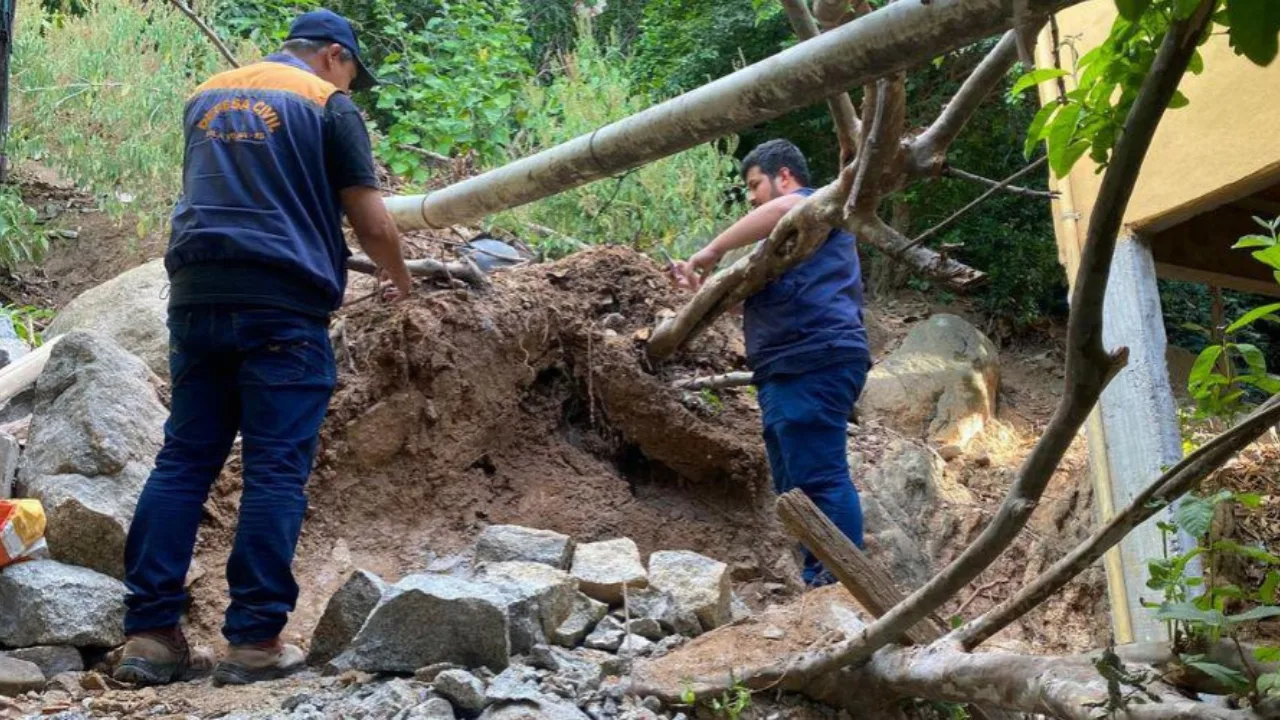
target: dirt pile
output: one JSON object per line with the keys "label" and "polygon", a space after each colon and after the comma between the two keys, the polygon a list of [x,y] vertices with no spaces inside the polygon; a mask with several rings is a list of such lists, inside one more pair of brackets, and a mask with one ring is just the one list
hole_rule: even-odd
{"label": "dirt pile", "polygon": [[[487,524],[504,523],[546,528],[587,541],[621,536],[634,538],[643,554],[662,549],[691,549],[732,564],[738,580],[757,579],[781,585],[788,574],[791,548],[766,506],[768,476],[755,409],[745,394],[713,403],[671,391],[670,380],[707,369],[736,366],[741,342],[732,318],[723,320],[689,349],[682,362],[652,373],[641,364],[643,338],[657,316],[678,304],[656,264],[635,253],[617,248],[587,251],[553,264],[527,266],[502,274],[490,292],[430,291],[396,308],[358,302],[347,312],[335,343],[342,367],[340,384],[323,430],[320,460],[309,489],[310,507],[295,567],[303,593],[287,632],[290,640],[305,641],[336,584],[358,565],[393,580],[410,571],[461,566],[463,550]],[[231,542],[240,487],[237,463],[232,463],[215,487],[199,539],[190,616],[196,638],[216,643],[227,591],[221,573]]]}

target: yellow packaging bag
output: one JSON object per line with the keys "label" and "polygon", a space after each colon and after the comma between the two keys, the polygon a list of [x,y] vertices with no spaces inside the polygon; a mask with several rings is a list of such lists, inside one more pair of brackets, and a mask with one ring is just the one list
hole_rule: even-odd
{"label": "yellow packaging bag", "polygon": [[15,500],[0,500],[0,567],[28,558],[43,544],[43,536],[46,525],[46,516],[40,501],[32,499],[19,499]]}

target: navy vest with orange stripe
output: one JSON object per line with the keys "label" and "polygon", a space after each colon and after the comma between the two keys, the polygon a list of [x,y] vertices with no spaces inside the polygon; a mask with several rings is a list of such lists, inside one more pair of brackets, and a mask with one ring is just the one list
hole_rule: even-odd
{"label": "navy vest with orange stripe", "polygon": [[208,262],[261,265],[284,274],[280,284],[310,290],[326,312],[339,307],[346,284],[345,260],[350,254],[343,236],[341,203],[327,176],[324,145],[324,109],[331,95],[339,90],[313,73],[304,62],[283,53],[261,62],[215,75],[200,86],[186,104],[183,193],[175,207],[165,264],[170,276],[185,266]]}

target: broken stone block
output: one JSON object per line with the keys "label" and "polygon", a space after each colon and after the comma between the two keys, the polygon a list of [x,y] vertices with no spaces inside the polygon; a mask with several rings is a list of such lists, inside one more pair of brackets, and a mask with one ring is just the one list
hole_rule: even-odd
{"label": "broken stone block", "polygon": [[538,689],[538,675],[535,669],[523,664],[516,663],[511,665],[491,680],[485,692],[486,698],[491,703],[538,698],[541,694]]}
{"label": "broken stone block", "polygon": [[650,582],[654,588],[669,592],[675,600],[677,608],[695,613],[704,630],[710,630],[732,621],[731,604],[731,588],[729,568],[726,564],[691,551],[660,551],[652,554],[649,560]]}
{"label": "broken stone block", "polygon": [[589,597],[579,592],[575,596],[573,605],[570,614],[553,633],[551,639],[557,645],[571,648],[580,645],[587,635],[608,612],[608,606]]}
{"label": "broken stone block", "polygon": [[442,662],[430,665],[420,668],[414,672],[414,678],[419,681],[429,683],[433,682],[438,675],[447,670],[464,669],[452,663]]}
{"label": "broken stone block", "polygon": [[386,583],[376,575],[364,570],[355,570],[330,599],[316,627],[307,659],[309,665],[323,665],[339,655],[350,643],[380,600],[387,587]]}
{"label": "broken stone block", "polygon": [[507,610],[511,631],[511,653],[516,654],[526,653],[535,645],[545,643],[572,612],[577,591],[577,581],[565,572],[543,564],[531,562],[506,562],[482,565],[478,571],[475,579],[500,589],[510,600]]}
{"label": "broken stone block", "polygon": [[576,652],[557,647],[542,645],[535,648],[530,654],[530,661],[536,667],[551,671],[558,677],[567,682],[576,694],[590,693],[598,689],[605,675],[602,665],[586,656],[579,651]]}
{"label": "broken stone block", "polygon": [[465,670],[446,670],[438,674],[433,683],[433,689],[443,697],[448,700],[458,709],[468,714],[478,714],[487,706],[488,702],[485,695],[485,685],[481,680]]}
{"label": "broken stone block", "polygon": [[406,577],[388,589],[352,642],[349,651],[336,658],[331,665],[341,660],[351,668],[371,672],[411,673],[418,668],[438,662],[451,662],[467,667],[486,666],[495,670],[506,668],[510,658],[509,624],[507,608],[511,600],[498,588],[450,576],[415,574]]}
{"label": "broken stone block", "polygon": [[530,720],[534,718],[541,720],[592,720],[573,704],[550,696],[540,695],[535,698],[511,701],[505,701],[492,705],[480,716],[480,720]]}
{"label": "broken stone block", "polygon": [[396,715],[394,720],[455,720],[456,716],[452,705],[446,700],[442,698],[432,698],[421,704],[408,710],[404,715]]}
{"label": "broken stone block", "polygon": [[637,618],[631,620],[626,624],[629,631],[653,641],[661,640],[672,633],[665,630],[658,621],[651,618]]}
{"label": "broken stone block", "polygon": [[110,339],[87,332],[71,332],[58,342],[37,382],[27,450],[22,454],[15,491],[18,496],[41,500],[47,515],[46,539],[53,559],[122,578],[125,539],[139,496],[163,440],[163,428],[167,413],[154,388],[158,380],[143,362]]}
{"label": "broken stone block", "polygon": [[30,662],[11,657],[0,657],[0,696],[14,697],[30,691],[37,691],[43,689],[46,679],[38,666]]}
{"label": "broken stone block", "polygon": [[476,542],[475,561],[479,563],[490,563],[519,561],[541,563],[563,570],[567,569],[573,556],[574,542],[569,536],[547,530],[529,528],[513,525],[491,525],[482,532]]}
{"label": "broken stone block", "polygon": [[19,647],[42,645],[68,645],[78,647],[111,647],[124,643],[122,627],[126,589],[122,582],[94,571],[49,560],[38,560],[11,565],[0,571],[0,645]]}
{"label": "broken stone block", "polygon": [[656,620],[667,634],[674,633],[694,638],[702,632],[701,623],[692,610],[678,606],[674,598],[670,592],[652,587],[628,592],[628,611],[632,618],[645,618]]}
{"label": "broken stone block", "polygon": [[571,573],[579,582],[579,589],[588,596],[611,605],[621,603],[623,599],[623,587],[642,588],[648,586],[648,579],[637,546],[628,537],[612,540],[578,545],[575,551]]}
{"label": "broken stone block", "polygon": [[587,648],[611,652],[622,652],[627,649],[629,655],[639,655],[653,647],[653,642],[638,634],[626,632],[621,621],[609,616],[602,620],[595,629],[586,639],[584,644]]}
{"label": "broken stone block", "polygon": [[16,477],[20,456],[21,449],[17,439],[6,433],[0,433],[0,500],[13,498],[13,484]]}
{"label": "broken stone block", "polygon": [[45,678],[52,678],[62,673],[69,672],[80,672],[85,669],[83,659],[78,649],[67,646],[37,646],[8,651],[0,654],[33,663],[39,667]]}

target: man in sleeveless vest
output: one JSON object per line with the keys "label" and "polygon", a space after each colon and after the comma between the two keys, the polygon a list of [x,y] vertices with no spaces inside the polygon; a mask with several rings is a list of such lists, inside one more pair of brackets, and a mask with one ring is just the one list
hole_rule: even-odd
{"label": "man in sleeveless vest", "polygon": [[[744,302],[744,328],[747,356],[762,413],[763,434],[775,489],[780,494],[799,487],[859,548],[863,547],[862,514],[858,493],[851,481],[846,452],[847,421],[863,388],[870,365],[869,343],[862,316],[863,288],[855,238],[844,230],[834,228],[820,248]],[[728,252],[768,237],[782,217],[812,192],[806,159],[792,143],[778,139],[761,144],[745,157],[741,166],[753,210],[685,262],[676,263],[672,273],[678,285],[695,290]],[[804,551],[803,580],[812,587],[836,581],[809,550]]]}
{"label": "man in sleeveless vest", "polygon": [[350,221],[360,244],[391,282],[384,294],[389,300],[407,296],[412,289],[396,229],[382,202],[366,126],[347,92],[371,87],[376,81],[363,64],[355,31],[347,20],[325,9],[298,16],[282,49],[261,62],[213,76],[198,88],[186,105],[183,192],[175,207],[165,263],[170,279],[169,314],[172,402],[163,445],[139,500],[126,545],[126,645],[115,678],[138,685],[174,682],[212,665],[211,658],[191,651],[179,625],[187,597],[184,587],[205,500],[239,433],[242,441],[243,485],[236,536],[226,568],[231,600],[222,630],[231,649],[214,669],[215,684],[239,684],[282,676],[303,665],[302,651],[279,638],[299,595],[291,566],[306,507],[304,489],[317,451],[318,435],[336,380],[336,367],[328,336],[329,314],[341,305],[346,283],[344,216]]}

